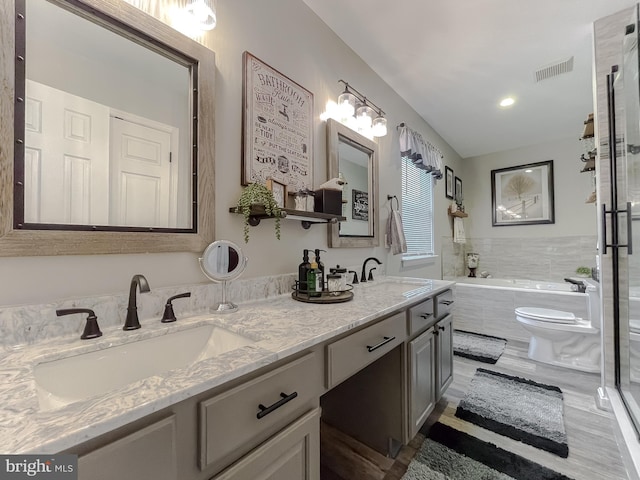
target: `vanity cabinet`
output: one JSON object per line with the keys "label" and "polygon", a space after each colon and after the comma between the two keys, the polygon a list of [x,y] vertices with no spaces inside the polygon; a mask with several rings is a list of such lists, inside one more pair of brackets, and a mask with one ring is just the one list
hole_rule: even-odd
{"label": "vanity cabinet", "polygon": [[409,309],[407,328],[410,336],[416,336],[408,342],[407,357],[408,436],[404,438],[407,442],[416,435],[426,419],[433,410],[436,404],[453,380],[453,363],[452,322],[451,307],[454,301],[452,290],[448,290]]}
{"label": "vanity cabinet", "polygon": [[162,480],[242,480],[246,479],[299,480],[320,480],[320,420],[378,451],[392,457],[416,435],[453,379],[452,316],[453,291],[446,290],[409,307],[389,314],[270,365],[198,394],[62,453],[79,454],[79,479],[84,480],[152,478]]}
{"label": "vanity cabinet", "polygon": [[320,480],[320,409],[314,409],[277,434],[271,439],[263,444],[211,480]]}
{"label": "vanity cabinet", "polygon": [[199,403],[199,461],[200,469],[218,471],[235,461],[307,412],[318,406],[319,388],[322,383],[322,366],[318,354],[313,352],[223,393],[214,396]]}
{"label": "vanity cabinet", "polygon": [[407,438],[411,439],[416,435],[424,422],[435,407],[436,401],[436,338],[433,327],[429,329],[410,342],[408,346],[408,371],[409,429]]}
{"label": "vanity cabinet", "polygon": [[156,480],[178,480],[177,452],[176,415],[172,415],[167,418],[155,422],[141,429],[78,457],[78,478],[90,480],[134,479],[152,478]]}
{"label": "vanity cabinet", "polygon": [[452,325],[453,316],[450,314],[439,321],[434,327],[437,339],[436,344],[437,371],[436,372],[436,402],[440,399],[453,380],[453,323]]}

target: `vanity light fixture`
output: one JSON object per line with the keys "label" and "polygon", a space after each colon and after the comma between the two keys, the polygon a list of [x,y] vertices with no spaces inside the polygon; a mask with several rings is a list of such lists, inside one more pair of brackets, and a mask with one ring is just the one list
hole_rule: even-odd
{"label": "vanity light fixture", "polygon": [[195,0],[184,8],[189,16],[195,27],[201,30],[211,30],[215,28],[217,21],[215,5],[215,0]]}
{"label": "vanity light fixture", "polygon": [[354,130],[368,138],[379,137],[384,137],[387,133],[387,121],[382,110],[350,85],[343,80],[338,80],[346,86],[343,93],[339,95],[337,103],[332,101],[327,102],[326,110],[321,116],[322,121],[331,118]]}

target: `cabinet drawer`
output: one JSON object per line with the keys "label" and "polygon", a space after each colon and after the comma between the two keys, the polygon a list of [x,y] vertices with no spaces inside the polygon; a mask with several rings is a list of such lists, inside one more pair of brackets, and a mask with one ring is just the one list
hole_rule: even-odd
{"label": "cabinet drawer", "polygon": [[312,353],[226,392],[199,403],[200,423],[200,468],[203,470],[215,464],[219,469],[230,464],[310,409],[315,408],[319,402],[318,398],[322,380],[322,370],[319,355]]}
{"label": "cabinet drawer", "polygon": [[331,344],[327,348],[327,388],[332,388],[369,364],[384,355],[404,341],[406,329],[406,318],[404,312],[398,314],[355,333]]}
{"label": "cabinet drawer", "polygon": [[83,480],[137,479],[150,478],[161,480],[178,480],[177,460],[176,415],[164,419],[82,456],[78,460],[78,479]]}
{"label": "cabinet drawer", "polygon": [[435,315],[436,319],[440,319],[451,313],[454,301],[453,296],[453,291],[449,289],[435,296]]}
{"label": "cabinet drawer", "polygon": [[408,320],[408,331],[410,336],[421,331],[435,323],[434,305],[433,298],[429,298],[421,303],[409,309]]}

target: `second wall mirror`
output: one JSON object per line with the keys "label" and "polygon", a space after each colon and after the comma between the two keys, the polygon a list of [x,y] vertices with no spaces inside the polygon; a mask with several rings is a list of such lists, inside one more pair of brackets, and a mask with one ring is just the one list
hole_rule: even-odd
{"label": "second wall mirror", "polygon": [[343,215],[347,221],[329,225],[328,243],[330,247],[374,247],[379,245],[379,223],[377,207],[378,199],[378,148],[376,142],[372,141],[333,119],[328,119],[327,127],[328,177],[333,178],[342,175],[346,183],[343,187]]}

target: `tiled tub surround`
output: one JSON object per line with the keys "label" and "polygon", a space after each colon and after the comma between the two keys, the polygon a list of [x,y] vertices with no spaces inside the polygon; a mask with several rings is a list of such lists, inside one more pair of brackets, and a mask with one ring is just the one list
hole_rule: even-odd
{"label": "tiled tub surround", "polygon": [[454,244],[450,238],[442,238],[442,272],[444,280],[468,275],[469,271],[466,267],[466,253],[470,252],[479,253],[479,265],[476,272],[488,271],[493,277],[500,278],[539,279],[560,282],[566,277],[575,275],[578,266],[595,267],[597,236],[581,235],[577,236],[534,238],[468,238],[466,245]]}
{"label": "tiled tub surround", "polygon": [[[588,318],[589,306],[589,299],[586,293],[552,290],[540,290],[528,288],[519,288],[515,286],[504,286],[503,280],[497,279],[498,285],[491,285],[492,279],[471,279],[474,283],[464,283],[466,278],[459,278],[456,284],[456,299],[454,307],[455,328],[515,340],[529,342],[531,335],[515,319],[515,308],[525,306],[547,308],[573,312],[577,317]],[[556,288],[562,288],[566,284],[558,284]]]}
{"label": "tiled tub surround", "polygon": [[[0,361],[0,450],[4,453],[52,453],[67,449],[164,408],[218,386],[384,316],[403,309],[453,285],[449,281],[386,277],[355,288],[353,300],[346,303],[317,305],[298,302],[290,297],[291,276],[246,280],[247,290],[269,293],[270,298],[243,302],[240,293],[232,298],[240,304],[239,312],[227,315],[203,314],[185,318],[177,310],[178,322],[169,325],[160,323],[161,308],[166,297],[184,290],[180,288],[163,291],[155,309],[151,319],[141,314],[142,329],[124,332],[119,321],[100,324],[104,334],[100,339],[85,341],[79,339],[80,325],[63,337],[39,341],[29,330],[57,317],[49,314],[59,305],[44,308],[48,319],[39,321],[36,309],[22,318],[28,326],[19,331],[26,331],[14,337],[22,340],[20,347],[5,346]],[[256,343],[191,365],[133,383],[104,395],[68,405],[58,410],[44,412],[39,409],[32,368],[38,363],[124,343],[134,340],[208,323],[212,323],[254,339]],[[202,308],[211,307],[213,302],[193,288],[191,301]],[[273,296],[278,288],[281,295]]]}

